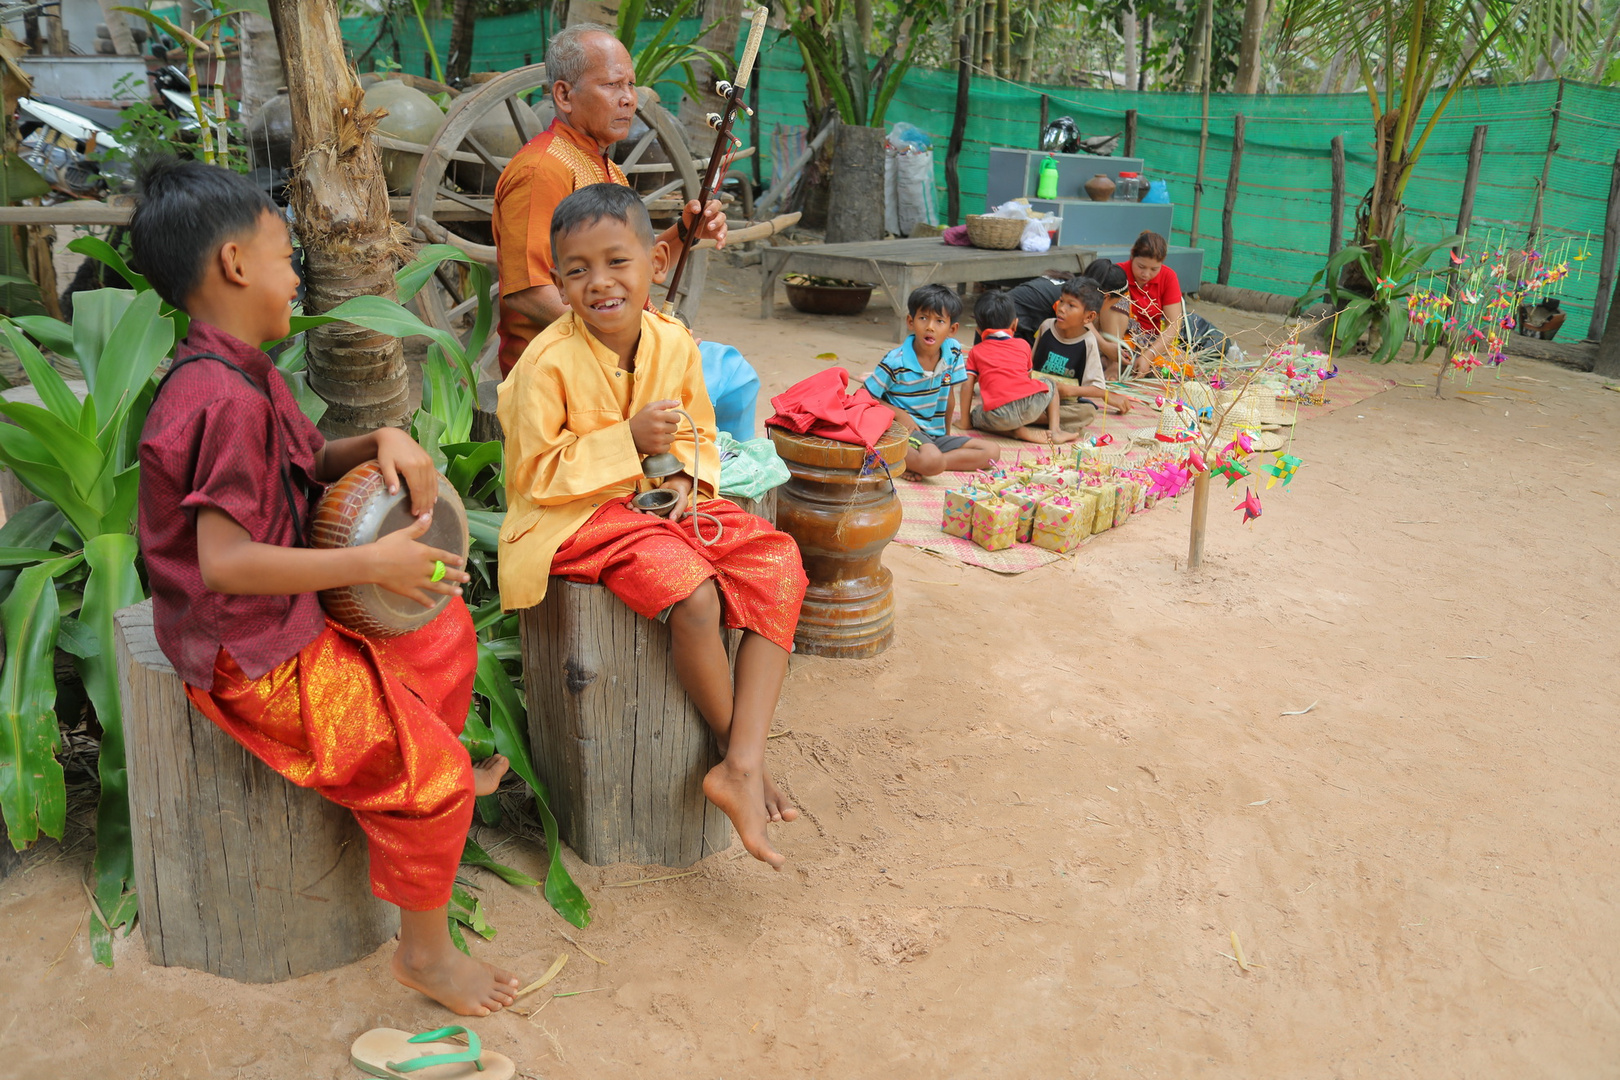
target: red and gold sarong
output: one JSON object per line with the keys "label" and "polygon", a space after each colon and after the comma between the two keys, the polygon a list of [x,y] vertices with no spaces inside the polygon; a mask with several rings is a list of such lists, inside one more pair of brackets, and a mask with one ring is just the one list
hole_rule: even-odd
{"label": "red and gold sarong", "polygon": [[427,626],[393,639],[369,639],[328,620],[327,629],[295,655],[259,679],[249,680],[225,649],[217,657],[212,692],[186,685],[187,694],[200,710],[250,752],[288,780],[351,810],[368,837],[372,888],[377,896],[406,910],[426,911],[448,904],[474,806],[470,756],[458,740],[469,709],[476,663],[476,636],[464,602],[453,598],[443,613]]}
{"label": "red and gold sarong", "polygon": [[[691,517],[679,523],[631,509],[625,497],[605,504],[557,550],[550,573],[580,583],[604,585],[636,613],[652,619],[676,602],[686,599],[706,580],[713,578],[721,595],[728,628],[752,630],[790,652],[807,583],[797,545],[792,538],[723,498],[701,503],[697,509],[720,519],[720,539],[708,546],[695,539]],[[697,522],[705,537],[714,535],[714,521]]]}

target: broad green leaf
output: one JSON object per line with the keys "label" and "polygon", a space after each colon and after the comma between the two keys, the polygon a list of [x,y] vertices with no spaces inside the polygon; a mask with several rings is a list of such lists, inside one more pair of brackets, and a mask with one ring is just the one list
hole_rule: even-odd
{"label": "broad green leaf", "polygon": [[72,326],[75,356],[88,383],[94,385],[101,357],[119,321],[136,298],[136,293],[130,290],[112,289],[101,289],[74,295],[74,317]]}
{"label": "broad green leaf", "polygon": [[543,885],[540,881],[511,867],[498,862],[474,840],[469,837],[466,842],[461,860],[463,864],[475,866],[492,871],[509,884],[521,888],[535,888]]}
{"label": "broad green leaf", "polygon": [[49,502],[35,502],[10,515],[0,529],[0,546],[13,549],[24,548],[45,549],[49,547],[64,520],[59,509]]}
{"label": "broad green leaf", "polygon": [[529,753],[525,714],[520,700],[502,664],[488,649],[480,645],[478,649],[478,665],[475,677],[475,689],[490,704],[491,724],[497,750],[509,759],[513,771],[530,786],[545,834],[549,861],[544,890],[547,900],[556,911],[575,926],[584,927],[590,922],[590,904],[562,864],[560,836],[556,820],[549,807],[547,790],[538,778]]}
{"label": "broad green leaf", "polygon": [[456,247],[446,244],[428,244],[421,249],[416,260],[399,270],[396,276],[396,286],[399,302],[406,305],[415,297],[431,278],[438,267],[445,261],[474,262],[467,254]]}
{"label": "broad green leaf", "polygon": [[501,511],[473,510],[468,509],[467,513],[469,524],[470,541],[473,547],[491,553],[498,553],[499,532],[504,521],[505,513]]}
{"label": "broad green leaf", "polygon": [[[47,561],[61,556],[61,552],[43,548],[22,548],[0,547],[0,567],[9,567],[27,565]],[[37,503],[31,505],[48,506],[48,504]]]}
{"label": "broad green leaf", "polygon": [[54,755],[59,740],[55,706],[54,650],[57,636],[59,609],[53,579],[79,563],[80,556],[67,556],[24,569],[0,609],[6,644],[5,666],[0,671],[0,808],[14,848],[21,850],[41,833],[60,839],[65,822],[65,790],[63,772]]}
{"label": "broad green leaf", "polygon": [[159,314],[160,299],[154,291],[139,294],[127,307],[115,325],[112,336],[99,355],[94,377],[87,371],[86,376],[103,422],[115,436],[122,436],[122,430],[113,430],[128,411],[140,389],[148,382],[175,343],[173,323]]}
{"label": "broad green leaf", "polygon": [[0,323],[0,331],[24,368],[44,407],[63,422],[77,426],[80,419],[81,410],[78,398],[67,386],[65,381],[45,359],[23,333],[8,320]]}
{"label": "broad green leaf", "polygon": [[[69,477],[79,497],[92,505],[92,496],[104,464],[104,458],[98,446],[43,408],[20,402],[0,402],[0,414],[10,418],[18,427],[35,438],[52,455],[53,463]],[[21,469],[13,468],[26,484],[27,477]]]}
{"label": "broad green leaf", "polygon": [[12,316],[10,320],[41,345],[58,355],[77,360],[72,326],[60,320],[40,315]]}
{"label": "broad green leaf", "polygon": [[59,620],[57,647],[63,651],[80,658],[88,658],[99,655],[100,645],[91,630],[77,618],[72,616],[61,616]]}
{"label": "broad green leaf", "polygon": [[72,241],[66,246],[70,251],[87,256],[111,268],[132,288],[139,293],[152,288],[146,278],[130,269],[121,255],[103,239],[93,236],[83,236]]}
{"label": "broad green leaf", "polygon": [[39,439],[15,425],[0,423],[0,460],[26,488],[42,500],[59,508],[81,534],[98,532],[100,515],[77,494],[69,477],[52,458]]}
{"label": "broad green leaf", "polygon": [[307,371],[298,370],[288,373],[284,371],[284,379],[303,413],[312,424],[318,424],[323,417],[329,406],[310,386]]}
{"label": "broad green leaf", "polygon": [[[447,478],[458,492],[464,492],[482,470],[491,466],[499,466],[502,460],[503,447],[500,442],[491,441],[475,444],[465,452],[452,457],[453,447],[445,447],[446,455],[450,460]],[[468,444],[457,444],[458,448]]]}
{"label": "broad green leaf", "polygon": [[[96,828],[95,893],[110,930],[120,924],[114,913],[123,911],[123,896],[133,887],[133,863],[123,722],[114,650],[114,613],[141,600],[143,595],[135,564],[139,543],[129,534],[105,534],[88,539],[83,555],[90,568],[79,618],[99,646],[94,656],[77,656],[75,665],[82,678],[102,730],[98,768],[100,789]],[[110,966],[110,953],[103,962]]]}
{"label": "broad green leaf", "polygon": [[470,705],[463,730],[459,738],[474,762],[483,761],[495,753],[493,734],[479,712],[475,701]]}
{"label": "broad green leaf", "polygon": [[295,315],[291,321],[293,333],[297,333],[338,321],[347,321],[359,326],[396,337],[425,336],[442,346],[451,357],[459,357],[462,351],[460,342],[455,336],[425,323],[414,314],[394,301],[377,296],[355,296],[322,315]]}

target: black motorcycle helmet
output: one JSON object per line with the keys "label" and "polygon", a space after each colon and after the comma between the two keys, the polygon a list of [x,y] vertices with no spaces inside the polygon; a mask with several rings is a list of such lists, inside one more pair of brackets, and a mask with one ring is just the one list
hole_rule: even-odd
{"label": "black motorcycle helmet", "polygon": [[1042,133],[1040,144],[1042,150],[1049,153],[1073,153],[1077,152],[1080,136],[1079,129],[1071,117],[1063,116],[1049,122]]}

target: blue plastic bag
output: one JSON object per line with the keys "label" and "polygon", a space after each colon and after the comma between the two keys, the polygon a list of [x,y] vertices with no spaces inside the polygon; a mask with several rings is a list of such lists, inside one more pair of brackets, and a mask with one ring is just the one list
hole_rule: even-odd
{"label": "blue plastic bag", "polygon": [[1168,204],[1170,200],[1166,181],[1157,179],[1150,181],[1147,194],[1141,201],[1148,204]]}
{"label": "blue plastic bag", "polygon": [[897,122],[890,130],[887,136],[888,145],[899,151],[919,151],[930,150],[932,146],[931,136],[926,132],[907,122]]}
{"label": "blue plastic bag", "polygon": [[715,411],[717,428],[742,441],[753,438],[755,433],[754,417],[760,385],[759,377],[738,349],[728,345],[706,340],[699,343],[705,384]]}

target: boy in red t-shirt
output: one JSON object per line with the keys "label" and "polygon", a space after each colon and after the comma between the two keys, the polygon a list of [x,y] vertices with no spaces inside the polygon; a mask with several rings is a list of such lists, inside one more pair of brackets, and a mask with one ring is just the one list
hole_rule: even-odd
{"label": "boy in red t-shirt", "polygon": [[[1031,443],[1064,444],[1078,440],[1078,433],[1063,430],[1060,413],[1062,398],[1057,382],[1031,374],[1031,344],[1015,336],[1018,324],[1015,307],[1006,292],[992,289],[980,295],[973,310],[982,339],[969,351],[966,362],[967,378],[963,386],[963,408],[976,430],[1007,435]],[[974,386],[979,387],[980,406],[972,406]],[[1044,416],[1045,428],[1029,426]]]}
{"label": "boy in red t-shirt", "polygon": [[[170,161],[147,170],[130,228],[134,260],[160,296],[190,316],[189,331],[151,405],[140,439],[139,534],[153,597],[155,634],[196,708],[283,777],[353,811],[367,837],[373,892],[401,909],[401,937],[391,965],[395,978],[462,1015],[486,1015],[515,1001],[517,977],[458,952],[448,935],[447,908],[477,796],[493,792],[508,764],[498,754],[476,768],[458,739],[469,709],[477,641],[459,586],[469,580],[462,558],[417,542],[429,526],[438,488],[432,459],[410,437],[394,428],[327,442],[300,411],[280,372],[258,344],[286,337],[298,284],[287,225],[269,198],[240,175],[195,161]],[[305,520],[320,488],[369,460],[376,460],[393,494],[404,480],[417,523],[370,544],[321,551],[304,546]],[[316,594],[320,590],[374,583],[426,605],[447,594],[450,603],[431,623],[399,638],[370,639],[326,619]]]}

